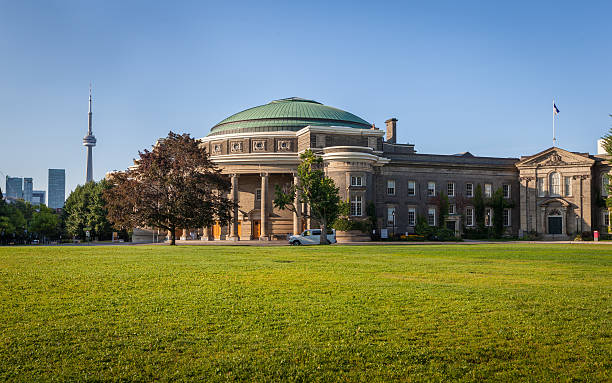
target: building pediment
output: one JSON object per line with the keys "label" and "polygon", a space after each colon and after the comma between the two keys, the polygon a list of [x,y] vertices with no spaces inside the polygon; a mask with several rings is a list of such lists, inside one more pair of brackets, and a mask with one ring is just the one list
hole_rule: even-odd
{"label": "building pediment", "polygon": [[519,168],[526,167],[526,168],[533,167],[547,167],[570,166],[592,166],[595,161],[586,155],[570,152],[560,148],[553,147],[544,151],[528,157],[524,158],[515,165]]}

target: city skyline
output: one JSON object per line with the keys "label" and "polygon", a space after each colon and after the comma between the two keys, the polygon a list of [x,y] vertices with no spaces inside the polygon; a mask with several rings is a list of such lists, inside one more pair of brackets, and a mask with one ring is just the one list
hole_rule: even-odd
{"label": "city skyline", "polygon": [[[216,123],[235,111],[280,98],[299,96],[353,111],[380,128],[389,117],[398,118],[398,142],[411,142],[420,153],[454,153],[469,151],[477,155],[517,156],[552,145],[550,105],[553,97],[561,112],[556,123],[558,146],[568,150],[596,153],[596,140],[611,127],[612,97],[607,86],[612,82],[612,53],[605,48],[612,29],[606,18],[612,8],[611,4],[533,3],[491,4],[484,2],[438,5],[390,3],[385,7],[344,2],[276,5],[262,8],[238,3],[231,5],[188,2],[175,6],[144,3],[107,2],[98,5],[77,2],[1,3],[0,32],[5,37],[0,46],[7,54],[0,66],[3,75],[0,108],[0,134],[10,138],[0,142],[0,171],[4,174],[26,176],[45,181],[47,168],[66,168],[66,192],[85,182],[86,170],[83,164],[82,132],[86,128],[85,105],[87,86],[91,80],[96,89],[96,131],[102,145],[96,147],[93,179],[100,180],[107,171],[126,169],[138,153],[172,130],[203,138]],[[36,112],[32,113],[32,96],[36,98]]]}

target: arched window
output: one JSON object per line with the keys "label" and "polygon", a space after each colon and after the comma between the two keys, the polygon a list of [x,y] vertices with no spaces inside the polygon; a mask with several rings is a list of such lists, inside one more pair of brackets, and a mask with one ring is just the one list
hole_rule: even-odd
{"label": "arched window", "polygon": [[553,196],[560,196],[561,192],[561,178],[559,173],[558,172],[554,172],[550,174],[549,183],[549,187],[550,195]]}

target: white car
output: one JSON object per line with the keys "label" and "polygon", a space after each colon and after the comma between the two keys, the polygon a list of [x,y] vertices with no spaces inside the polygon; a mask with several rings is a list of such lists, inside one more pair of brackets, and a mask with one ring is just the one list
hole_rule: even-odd
{"label": "white car", "polygon": [[[299,245],[319,245],[320,241],[321,229],[313,229],[311,230],[306,230],[298,235],[293,235],[289,237],[289,244],[296,246]],[[328,230],[327,238],[330,243],[336,243],[336,233],[335,229],[331,229],[333,230]]]}

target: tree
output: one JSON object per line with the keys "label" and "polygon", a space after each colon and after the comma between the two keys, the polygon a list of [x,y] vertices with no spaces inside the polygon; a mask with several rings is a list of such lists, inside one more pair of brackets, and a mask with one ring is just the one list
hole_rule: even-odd
{"label": "tree", "polygon": [[294,204],[296,193],[298,197],[298,203],[306,203],[309,208],[309,213],[303,216],[314,219],[320,224],[321,228],[320,244],[328,244],[327,235],[327,231],[328,225],[332,224],[340,215],[342,207],[338,189],[331,178],[327,177],[323,169],[323,161],[321,157],[317,156],[310,150],[306,150],[300,157],[301,161],[297,169],[298,185],[293,185],[285,192],[277,184],[275,191],[274,206],[282,210],[286,209],[295,212],[297,207]]}
{"label": "tree", "polygon": [[[608,133],[602,137],[603,141],[603,147],[608,155],[612,156],[612,129],[611,127]],[[608,196],[606,200],[606,206],[608,209],[608,215],[612,210],[612,174],[608,174]],[[608,116],[612,117],[612,113]],[[610,230],[610,227],[607,229]]]}
{"label": "tree", "polygon": [[440,199],[439,204],[439,221],[438,225],[440,228],[444,228],[446,219],[448,217],[449,213],[449,200],[447,195],[443,192],[441,192],[439,199]]}
{"label": "tree", "polygon": [[40,205],[38,212],[35,213],[30,224],[30,231],[38,234],[44,238],[45,237],[50,238],[54,237],[58,234],[60,226],[60,219],[59,215],[54,212],[53,209],[48,208],[44,205]]}
{"label": "tree", "polygon": [[[609,154],[607,155],[612,155],[612,128],[610,128],[609,133],[601,137],[603,141],[603,146],[604,150]],[[612,113],[608,116],[612,117]]]}
{"label": "tree", "polygon": [[171,245],[175,244],[175,232],[177,228],[209,227],[217,221],[223,224],[229,222],[234,204],[227,196],[231,186],[228,177],[222,174],[211,161],[205,149],[199,145],[199,141],[186,134],[176,134],[170,131],[167,137],[158,141],[151,151],[139,152],[139,158],[134,161],[135,165],[123,172],[113,173],[109,178],[110,186],[104,193],[109,220],[117,226],[127,229],[139,226],[146,226],[160,228],[171,232]]}
{"label": "tree", "polygon": [[475,217],[476,224],[479,231],[483,231],[485,227],[485,202],[483,196],[482,188],[480,184],[477,184],[476,187],[473,200]]}
{"label": "tree", "polygon": [[107,217],[106,203],[103,195],[104,191],[110,187],[106,180],[102,180],[98,182],[89,182],[84,185],[80,185],[70,194],[65,203],[63,211],[63,215],[66,232],[73,237],[86,238],[85,231],[90,231],[91,237],[96,237],[100,239],[106,239],[111,237],[113,228]]}
{"label": "tree", "polygon": [[496,237],[500,237],[503,233],[503,217],[504,209],[512,206],[512,204],[505,199],[503,193],[503,189],[498,187],[493,194],[489,202],[489,206],[493,209],[493,226]]}

